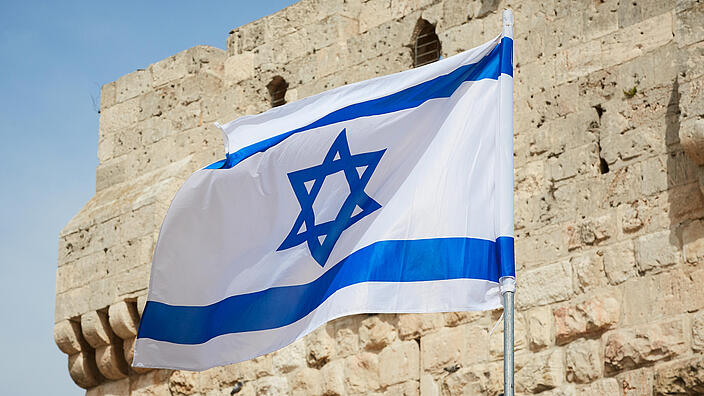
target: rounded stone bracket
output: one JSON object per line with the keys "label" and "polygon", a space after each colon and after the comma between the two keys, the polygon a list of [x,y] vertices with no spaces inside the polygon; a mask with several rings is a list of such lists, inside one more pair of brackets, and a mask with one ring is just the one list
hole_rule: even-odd
{"label": "rounded stone bracket", "polygon": [[94,356],[93,351],[89,350],[68,356],[68,368],[71,377],[77,385],[85,389],[93,387],[101,383],[103,379],[97,367]]}
{"label": "rounded stone bracket", "polygon": [[86,340],[93,348],[97,348],[111,344],[116,337],[110,327],[107,314],[101,311],[92,311],[86,313],[81,316],[81,324],[82,332]]}
{"label": "rounded stone bracket", "polygon": [[137,334],[137,330],[139,322],[139,316],[136,304],[132,302],[122,301],[109,306],[108,316],[111,329],[112,329],[117,336],[124,340],[135,337]]}
{"label": "rounded stone bracket", "polygon": [[80,323],[70,320],[64,320],[55,324],[54,329],[54,340],[60,350],[66,354],[71,355],[78,353],[86,349],[86,343],[82,336]]}
{"label": "rounded stone bracket", "polygon": [[122,348],[122,342],[118,341],[115,343],[97,348],[95,355],[97,366],[101,374],[108,379],[113,380],[124,378],[127,376],[128,372],[127,364],[124,358]]}

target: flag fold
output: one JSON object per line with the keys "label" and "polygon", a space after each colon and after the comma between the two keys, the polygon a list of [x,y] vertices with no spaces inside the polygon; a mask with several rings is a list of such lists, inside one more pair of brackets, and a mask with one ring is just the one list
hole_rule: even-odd
{"label": "flag fold", "polygon": [[512,38],[500,36],[484,45],[416,69],[344,86],[252,116],[243,117],[222,126],[227,158],[194,173],[177,193],[164,220],[154,254],[148,299],[141,319],[133,366],[197,370],[246,360],[282,348],[333,318],[360,313],[399,313],[440,312],[495,309],[501,306],[500,279],[514,278],[513,199]]}

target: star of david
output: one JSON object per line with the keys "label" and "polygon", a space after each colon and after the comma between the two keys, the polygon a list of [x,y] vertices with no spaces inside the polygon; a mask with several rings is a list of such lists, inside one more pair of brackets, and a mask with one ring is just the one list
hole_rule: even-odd
{"label": "star of david", "polygon": [[[320,266],[324,267],[335,245],[343,231],[381,207],[379,203],[367,195],[364,190],[368,183],[380,160],[386,150],[351,155],[345,129],[343,129],[332,144],[321,164],[316,166],[287,173],[288,177],[295,195],[300,204],[301,210],[290,232],[277,251],[288,249],[307,242],[310,253]],[[334,220],[316,224],[315,215],[313,205],[320,191],[326,177],[342,171],[349,186],[350,191]]]}

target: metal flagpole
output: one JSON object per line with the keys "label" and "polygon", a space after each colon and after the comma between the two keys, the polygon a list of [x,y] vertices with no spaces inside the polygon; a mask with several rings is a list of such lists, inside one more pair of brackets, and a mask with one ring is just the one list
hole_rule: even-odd
{"label": "metal flagpole", "polygon": [[[501,292],[503,297],[504,307],[504,396],[514,396],[514,306],[515,278],[509,277],[505,277],[500,280]],[[502,18],[502,32],[504,37],[513,38],[513,26],[514,20],[512,11],[509,9],[503,11]]]}

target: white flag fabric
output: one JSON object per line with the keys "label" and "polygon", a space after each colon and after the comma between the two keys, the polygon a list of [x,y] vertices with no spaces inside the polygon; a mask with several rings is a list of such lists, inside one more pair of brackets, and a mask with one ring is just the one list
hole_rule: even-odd
{"label": "white flag fabric", "polygon": [[133,366],[197,370],[243,361],[282,348],[333,318],[360,313],[406,313],[486,310],[501,307],[500,279],[514,279],[513,227],[512,38],[500,36],[482,46],[419,68],[349,85],[222,125],[228,157],[194,173],[177,193],[164,220],[153,260],[148,298],[140,324]]}

